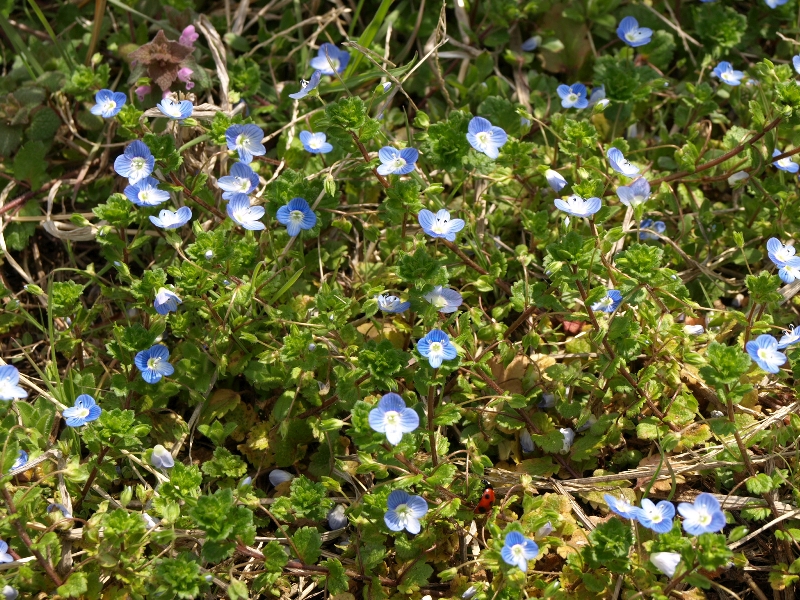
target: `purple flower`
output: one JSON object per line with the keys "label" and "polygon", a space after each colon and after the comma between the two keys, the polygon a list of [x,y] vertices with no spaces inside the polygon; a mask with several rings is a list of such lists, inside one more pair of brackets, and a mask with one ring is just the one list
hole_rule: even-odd
{"label": "purple flower", "polygon": [[182,32],[178,42],[182,45],[189,47],[194,47],[194,43],[199,39],[199,34],[197,34],[194,25],[188,25]]}

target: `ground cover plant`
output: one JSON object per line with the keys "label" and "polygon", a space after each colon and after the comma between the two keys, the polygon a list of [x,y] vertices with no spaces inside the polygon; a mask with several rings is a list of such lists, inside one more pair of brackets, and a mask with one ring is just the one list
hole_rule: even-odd
{"label": "ground cover plant", "polygon": [[800,223],[795,155],[800,153],[800,34],[795,0],[621,2],[617,0],[536,1],[314,0],[0,2],[0,262],[0,587],[6,600],[17,598],[483,598],[792,598],[800,575],[797,396],[800,266],[793,242]]}

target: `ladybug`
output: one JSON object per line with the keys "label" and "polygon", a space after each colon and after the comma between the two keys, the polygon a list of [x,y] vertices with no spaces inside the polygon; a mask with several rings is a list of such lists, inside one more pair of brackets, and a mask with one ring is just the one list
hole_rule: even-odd
{"label": "ladybug", "polygon": [[486,487],[482,493],[480,501],[474,511],[477,514],[485,514],[489,512],[495,500],[495,493],[491,484],[487,480],[482,480],[482,482]]}

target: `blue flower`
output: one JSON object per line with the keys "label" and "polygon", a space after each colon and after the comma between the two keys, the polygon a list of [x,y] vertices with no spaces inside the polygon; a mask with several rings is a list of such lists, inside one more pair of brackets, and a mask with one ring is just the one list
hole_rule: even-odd
{"label": "blue flower", "polygon": [[18,453],[18,457],[17,458],[11,467],[11,471],[14,471],[22,467],[27,463],[29,458],[28,453],[21,449],[20,449]]}
{"label": "blue flower", "polygon": [[781,280],[786,284],[793,283],[796,279],[800,279],[800,257],[793,257],[780,266],[778,273]]}
{"label": "blue flower", "polygon": [[174,467],[174,459],[171,453],[162,445],[158,444],[153,448],[150,459],[151,464],[157,468],[166,469]]}
{"label": "blue flower", "polygon": [[57,510],[61,513],[64,518],[72,518],[72,514],[70,512],[67,507],[60,503],[50,503],[46,508],[47,513],[51,513]]}
{"label": "blue flower", "polygon": [[241,162],[246,163],[252,162],[254,156],[261,156],[266,154],[266,148],[261,142],[264,137],[264,133],[262,129],[253,124],[243,125],[238,124],[229,126],[226,132],[226,141],[228,149],[237,151]]}
{"label": "blue flower", "polygon": [[638,47],[650,43],[653,32],[650,28],[643,27],[639,27],[638,21],[634,17],[628,16],[621,20],[617,29],[617,35],[621,40],[631,47]]}
{"label": "blue flower", "polygon": [[418,159],[419,155],[418,151],[414,148],[406,148],[402,150],[398,150],[392,147],[387,146],[380,149],[378,153],[379,158],[382,164],[377,167],[377,172],[384,176],[392,174],[397,175],[405,175],[411,172],[415,169],[415,164]]}
{"label": "blue flower", "polygon": [[[674,552],[655,552],[650,555],[650,562],[662,573],[671,578],[673,577],[677,567],[681,560],[681,554]],[[706,2],[713,1],[711,0],[700,0]]]}
{"label": "blue flower", "polygon": [[769,258],[776,266],[781,267],[788,261],[794,258],[796,251],[794,246],[789,244],[783,245],[779,239],[773,237],[768,240],[766,246]]}
{"label": "blue flower", "polygon": [[135,365],[142,373],[142,377],[147,383],[154,384],[161,380],[162,377],[174,374],[174,367],[168,362],[169,356],[169,349],[165,346],[161,344],[156,344],[149,349],[137,353],[134,360]]}
{"label": "blue flower", "polygon": [[5,585],[1,591],[4,600],[17,600],[19,593],[16,589],[9,585]]}
{"label": "blue flower", "polygon": [[313,133],[304,130],[299,133],[299,138],[305,150],[314,154],[325,154],[330,152],[333,150],[333,146],[326,141],[327,138],[325,133]]}
{"label": "blue flower", "polygon": [[778,373],[782,365],[787,362],[787,357],[779,351],[778,342],[774,337],[766,334],[761,334],[755,340],[747,342],[745,348],[752,360],[763,370],[770,373]]}
{"label": "blue flower", "polygon": [[321,80],[322,72],[316,70],[308,81],[300,79],[301,89],[297,92],[288,95],[291,98],[297,100],[301,99],[308,95],[311,91],[317,88]]}
{"label": "blue flower", "polygon": [[[654,221],[648,218],[642,220],[640,223],[640,229],[651,229],[660,234],[663,234],[666,229],[666,224],[662,221]],[[639,232],[639,240],[657,240],[661,238],[651,233],[645,232]]]}
{"label": "blue flower", "polygon": [[538,545],[532,540],[526,538],[520,533],[516,531],[511,531],[505,536],[504,545],[501,551],[501,556],[504,562],[510,565],[518,567],[523,572],[527,572],[528,565],[528,561],[535,559],[539,551]]}
{"label": "blue flower", "polygon": [[401,490],[394,490],[389,495],[387,499],[387,511],[384,516],[384,520],[387,527],[392,531],[400,532],[404,529],[413,534],[418,534],[421,530],[420,519],[424,517],[428,510],[428,503],[420,496],[412,496]]}
{"label": "blue flower", "polygon": [[708,493],[702,493],[697,496],[694,503],[680,503],[678,506],[678,511],[683,518],[684,516],[683,528],[686,532],[692,535],[699,535],[703,533],[714,533],[722,530],[726,524],[726,520],[719,503],[715,497]]}
{"label": "blue flower", "polygon": [[162,209],[159,213],[159,217],[150,216],[149,218],[152,223],[156,226],[163,229],[176,229],[186,224],[192,217],[192,210],[188,207],[184,206],[173,212],[167,209]]}
{"label": "blue flower", "polygon": [[250,199],[246,194],[237,193],[232,196],[226,208],[226,212],[231,219],[240,226],[248,230],[263,230],[266,226],[260,220],[266,212],[263,206],[251,206]]}
{"label": "blue flower", "polygon": [[165,96],[157,106],[162,113],[169,118],[175,120],[182,120],[191,116],[193,111],[193,106],[192,102],[187,100],[181,101],[177,101]]}
{"label": "blue flower", "polygon": [[444,288],[441,286],[435,286],[433,290],[422,296],[440,312],[445,313],[452,313],[456,311],[462,303],[462,297],[460,293],[450,288]]}
{"label": "blue flower", "polygon": [[655,504],[649,499],[643,499],[641,502],[641,507],[634,516],[634,517],[641,525],[658,533],[664,533],[669,532],[672,528],[672,520],[675,514],[675,507],[671,502],[665,501],[661,501]]}
{"label": "blue flower", "polygon": [[[800,168],[800,166],[792,160],[792,157],[786,157],[771,164],[781,170],[791,173],[797,173]],[[775,148],[773,152],[773,157],[777,156],[784,153],[776,148]]]}
{"label": "blue flower", "polygon": [[569,451],[574,441],[576,435],[573,429],[569,428],[560,428],[559,430],[563,437],[562,448],[560,451],[561,454],[567,454]]}
{"label": "blue flower", "polygon": [[382,294],[375,297],[379,307],[383,312],[392,313],[401,313],[410,308],[410,302],[401,302],[399,298],[393,295]]}
{"label": "blue flower", "polygon": [[567,186],[568,182],[561,174],[556,171],[551,169],[547,169],[545,173],[545,177],[548,183],[552,189],[556,192],[560,192],[563,188]]}
{"label": "blue flower", "polygon": [[28,396],[28,392],[17,384],[20,378],[18,369],[11,365],[0,366],[0,400],[8,401],[20,398],[24,398]]}
{"label": "blue flower", "polygon": [[590,308],[594,311],[597,311],[611,313],[617,309],[621,303],[623,298],[622,294],[618,290],[612,289],[607,291],[606,296],[599,301],[593,304]]}
{"label": "blue flower", "polygon": [[554,200],[555,206],[560,210],[570,215],[577,217],[590,217],[599,211],[602,206],[601,198],[593,197],[585,200],[576,194],[574,194],[564,199],[559,198]]}
{"label": "blue flower", "polygon": [[741,84],[741,80],[744,76],[743,71],[734,70],[730,62],[722,61],[712,70],[712,76],[719,78],[722,82],[732,86],[737,86]]}
{"label": "blue flower", "polygon": [[133,184],[126,186],[123,193],[134,205],[141,206],[155,206],[164,202],[170,199],[170,194],[166,191],[158,188],[159,181],[154,178],[147,176]]}
{"label": "blue flower", "polygon": [[170,312],[177,312],[177,305],[182,303],[181,299],[178,295],[166,288],[162,287],[157,292],[154,302],[154,307],[157,313],[164,316]]}
{"label": "blue flower", "polygon": [[507,141],[508,137],[505,131],[501,128],[493,125],[487,119],[480,117],[473,117],[468,124],[468,128],[467,139],[471,146],[477,151],[485,154],[492,159],[496,159],[499,155],[499,148],[503,146]]}
{"label": "blue flower", "polygon": [[772,9],[774,9],[787,3],[789,1],[787,0],[765,0],[765,3]]}
{"label": "blue flower", "polygon": [[651,189],[648,181],[644,177],[639,177],[628,186],[618,186],[616,192],[622,204],[633,208],[647,201],[651,193]]}
{"label": "blue flower", "polygon": [[411,433],[419,427],[419,415],[412,409],[407,407],[401,396],[395,393],[387,393],[380,400],[377,407],[371,410],[368,418],[370,426],[374,431],[386,434],[387,441],[392,445],[399,444],[404,433]]}
{"label": "blue flower", "polygon": [[325,75],[334,75],[335,72],[342,73],[347,66],[350,58],[349,52],[339,49],[336,45],[329,43],[323,43],[318,50],[318,55],[310,60],[310,66]]}
{"label": "blue flower", "polygon": [[222,198],[228,200],[236,194],[248,194],[255,190],[259,184],[259,179],[257,175],[248,164],[241,162],[237,162],[231,168],[230,174],[218,179],[217,184],[223,191]]}
{"label": "blue flower", "polygon": [[523,430],[519,437],[519,441],[521,449],[523,453],[532,453],[535,449],[535,445],[530,434],[527,430]]}
{"label": "blue flower", "polygon": [[451,220],[449,210],[441,209],[435,214],[426,209],[422,209],[418,215],[418,221],[424,232],[428,235],[435,238],[443,238],[452,243],[455,239],[455,234],[463,229],[466,223],[461,219],[455,219]]}
{"label": "blue flower", "polygon": [[417,342],[417,349],[421,356],[427,358],[431,367],[435,369],[439,368],[442,364],[443,360],[451,360],[457,358],[457,350],[450,340],[449,335],[438,329],[434,329]]}
{"label": "blue flower", "polygon": [[778,349],[783,349],[800,341],[800,327],[794,328],[796,327],[792,326],[789,332],[785,333],[781,338],[778,343]]}
{"label": "blue flower", "polygon": [[119,92],[113,92],[112,90],[102,89],[96,93],[95,98],[96,104],[90,108],[90,112],[95,115],[105,118],[111,118],[117,115],[125,104],[127,99],[126,94]]}
{"label": "blue flower", "polygon": [[624,518],[629,519],[635,518],[640,509],[632,505],[625,498],[617,498],[605,493],[603,497],[611,511]]}
{"label": "blue flower", "polygon": [[606,94],[604,85],[600,85],[600,86],[593,89],[589,98],[588,103],[588,107],[592,107],[600,103],[602,107],[606,106],[609,102],[606,98]]}
{"label": "blue flower", "polygon": [[77,398],[73,407],[69,407],[63,410],[62,414],[66,421],[66,425],[70,427],[80,427],[85,425],[89,422],[96,420],[101,415],[101,409],[96,403],[93,397],[87,394],[80,394]]}
{"label": "blue flower", "polygon": [[330,510],[327,515],[327,520],[329,529],[334,530],[342,529],[348,525],[348,519],[346,515],[346,510],[344,504],[336,504],[333,509]]}
{"label": "blue flower", "polygon": [[541,36],[534,36],[529,38],[521,44],[521,49],[526,52],[532,52],[538,47],[541,42]]}
{"label": "blue flower", "polygon": [[130,184],[134,184],[148,176],[153,172],[155,161],[154,157],[146,144],[137,139],[126,147],[123,154],[119,156],[115,159],[114,168],[115,172],[121,176],[128,178]]}
{"label": "blue flower", "polygon": [[610,147],[607,151],[606,155],[612,168],[616,171],[628,177],[631,177],[639,173],[639,168],[626,160],[622,152],[617,147]]}
{"label": "blue flower", "polygon": [[684,325],[683,330],[688,335],[702,335],[705,331],[704,325]]}
{"label": "blue flower", "polygon": [[563,108],[573,108],[582,109],[588,107],[588,101],[586,97],[587,92],[584,84],[576,83],[570,86],[568,86],[563,84],[558,86],[557,91],[558,94],[561,99],[561,104]]}
{"label": "blue flower", "polygon": [[8,552],[8,544],[4,540],[0,539],[0,563],[9,563],[14,561],[14,558]]}
{"label": "blue flower", "polygon": [[279,208],[276,216],[278,221],[287,227],[288,234],[292,237],[297,236],[303,230],[310,230],[316,225],[317,219],[316,214],[314,213],[305,199],[297,197],[292,199],[288,204]]}
{"label": "blue flower", "polygon": [[792,60],[794,69],[795,69],[796,73],[800,74],[800,55],[795,55]]}

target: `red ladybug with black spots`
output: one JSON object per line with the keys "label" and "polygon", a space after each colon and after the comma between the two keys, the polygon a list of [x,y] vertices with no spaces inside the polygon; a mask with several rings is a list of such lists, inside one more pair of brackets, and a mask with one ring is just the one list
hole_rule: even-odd
{"label": "red ladybug with black spots", "polygon": [[486,514],[490,511],[495,499],[495,493],[491,484],[485,480],[481,480],[485,487],[478,504],[474,511],[477,514]]}

